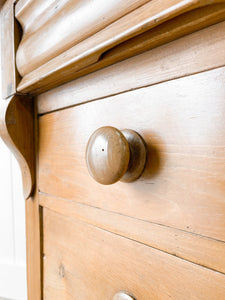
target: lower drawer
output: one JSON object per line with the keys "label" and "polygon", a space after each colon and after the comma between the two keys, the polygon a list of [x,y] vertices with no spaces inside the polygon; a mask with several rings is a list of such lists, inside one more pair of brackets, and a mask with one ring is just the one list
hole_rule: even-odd
{"label": "lower drawer", "polygon": [[203,300],[212,299],[225,299],[225,276],[219,273],[178,258],[135,241],[108,232],[93,226],[56,213],[44,208],[43,211],[43,227],[44,239],[43,243],[44,257],[44,300],[68,299],[85,300],[103,300],[112,299],[115,294],[120,291],[125,291],[138,300],[165,299],[176,299],[180,300],[189,299]]}

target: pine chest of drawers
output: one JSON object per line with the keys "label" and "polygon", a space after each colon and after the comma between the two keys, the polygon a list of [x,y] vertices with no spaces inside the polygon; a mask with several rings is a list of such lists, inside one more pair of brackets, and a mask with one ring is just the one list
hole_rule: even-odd
{"label": "pine chest of drawers", "polygon": [[128,1],[61,1],[25,0],[15,1],[7,0],[1,8],[2,72],[3,76],[0,127],[1,136],[16,155],[21,167],[26,205],[28,292],[29,300],[53,300],[62,299],[91,300],[212,299],[225,300],[225,82],[225,1],[180,1],[176,0]]}

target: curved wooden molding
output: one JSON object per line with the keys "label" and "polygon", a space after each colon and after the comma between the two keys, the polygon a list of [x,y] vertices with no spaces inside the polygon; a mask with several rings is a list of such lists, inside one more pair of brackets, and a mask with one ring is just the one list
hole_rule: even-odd
{"label": "curved wooden molding", "polygon": [[[146,51],[162,45],[206,27],[225,20],[225,4],[217,4],[194,10],[181,15],[158,26],[140,35],[122,43],[106,52],[102,55],[100,60],[93,64],[75,72],[69,70],[59,77],[55,72],[54,82],[51,77],[46,77],[46,81],[42,83],[43,82],[34,83],[34,85],[29,85],[26,89],[26,76],[18,87],[18,90],[34,94],[37,94],[58,86],[62,84],[80,77],[113,64],[113,63],[121,61]],[[25,86],[24,91],[22,88]]]}
{"label": "curved wooden molding", "polygon": [[18,96],[16,95],[6,100],[2,100],[0,106],[0,135],[15,156],[20,166],[23,182],[23,187],[24,195],[25,199],[29,198],[33,192],[35,181],[35,169],[34,156],[35,152],[34,145],[34,104],[33,100],[25,96]]}
{"label": "curved wooden molding", "polygon": [[[221,20],[220,9],[223,11],[223,16],[225,19],[224,12],[225,0],[152,0],[124,16],[98,32],[57,56],[47,62],[23,77],[18,87],[18,92],[37,94],[50,89],[58,85],[79,77],[78,72],[83,75],[100,68],[136,54],[140,53],[143,49],[136,47],[136,51],[131,51],[129,46],[122,49],[122,55],[119,49],[116,54],[105,63],[101,64],[104,54],[114,48],[119,46],[124,43],[149,31],[150,40],[152,31],[154,36],[153,47],[157,46],[204,27],[203,20],[204,18],[200,13],[199,22],[195,13],[191,14],[197,9],[206,9],[206,19],[205,26],[210,25]],[[173,30],[168,32],[166,26],[159,32],[160,36],[157,43],[157,29],[154,33],[154,30],[170,20],[172,21],[179,16],[181,17],[179,21],[175,22],[176,26]],[[20,50],[17,54],[17,65],[27,65],[28,63],[22,55],[22,42]],[[189,13],[189,17],[182,21],[182,16]],[[148,42],[148,49],[152,47]],[[32,45],[30,45],[30,52],[32,52]],[[214,16],[216,11],[218,19]],[[212,20],[210,24],[210,16],[212,16]],[[185,27],[188,23],[187,31]],[[218,4],[222,6],[219,9]],[[143,51],[147,50],[145,46]]]}
{"label": "curved wooden molding", "polygon": [[138,7],[149,1],[147,0],[96,0],[66,0],[62,1],[56,0],[50,1],[40,0],[26,1],[18,2],[16,9],[16,17],[23,29],[23,36],[17,54],[17,66],[21,75],[24,76],[65,51],[87,38]]}

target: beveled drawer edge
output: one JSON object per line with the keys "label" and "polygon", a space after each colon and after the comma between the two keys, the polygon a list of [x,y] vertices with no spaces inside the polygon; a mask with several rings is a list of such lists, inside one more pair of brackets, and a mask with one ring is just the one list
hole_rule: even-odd
{"label": "beveled drawer edge", "polygon": [[222,35],[225,30],[225,22],[222,22],[172,42],[129,59],[80,78],[41,94],[37,98],[37,106],[39,114],[43,114],[60,109],[87,102],[100,99],[121,93],[167,81],[217,68],[224,67],[225,53],[221,49],[225,48],[225,40]]}
{"label": "beveled drawer edge", "polygon": [[225,259],[224,255],[225,249],[225,242],[206,237],[176,228],[171,227],[164,225],[146,221],[139,219],[98,208],[81,203],[39,192],[39,204],[43,207],[51,210],[67,217],[76,219],[121,236],[135,241],[150,247],[160,250],[169,254],[218,272],[225,274]]}

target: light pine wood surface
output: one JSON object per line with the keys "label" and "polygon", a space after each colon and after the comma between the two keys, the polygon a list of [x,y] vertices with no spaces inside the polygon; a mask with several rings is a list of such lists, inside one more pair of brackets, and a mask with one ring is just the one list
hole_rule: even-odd
{"label": "light pine wood surface", "polygon": [[20,5],[20,1],[16,6],[16,17],[22,26],[23,30],[23,36],[17,54],[17,65],[21,75],[23,76],[37,68],[82,41],[93,35],[113,22],[149,1],[147,0],[119,0],[115,1],[111,0],[104,1],[104,0],[73,1],[69,0],[65,1],[54,1],[37,0],[33,1],[26,1]]}
{"label": "light pine wood surface", "polygon": [[[27,38],[25,32],[17,53],[17,66],[19,71],[23,78],[18,87],[18,91],[25,93],[30,92],[35,93],[39,93],[78,77],[77,72],[81,71],[85,73],[91,73],[92,65],[100,61],[103,54],[114,47],[157,26],[186,12],[192,11],[197,8],[220,3],[224,3],[224,0],[189,0],[185,1],[175,0],[152,0],[119,19],[90,37],[71,47],[60,54],[59,48],[61,38],[65,40],[62,47],[68,42],[70,44],[71,37],[66,37],[70,35],[69,31],[64,32],[62,27],[61,35],[48,34],[48,24],[51,23],[51,15],[47,23],[47,28],[43,25],[40,30],[35,31],[29,38],[29,30]],[[184,21],[184,23],[175,22],[179,28],[180,25],[184,30],[171,31],[171,34],[164,35],[165,41],[161,38],[161,42],[155,43],[158,45],[198,29],[204,27],[204,20],[200,17],[199,23],[194,21],[196,17],[190,17],[190,19]],[[119,51],[117,56],[99,65],[94,66],[95,70],[109,64],[130,56],[123,53],[120,58]],[[205,12],[212,17],[212,24],[217,21],[216,15],[211,12]],[[57,20],[57,24],[61,22],[67,23],[67,19],[63,16],[64,9],[62,9],[62,19]],[[218,22],[222,17],[218,11],[218,5],[215,9],[218,15]],[[73,26],[69,26],[72,37],[74,41]],[[141,49],[135,52],[131,49],[131,55],[137,54]],[[36,43],[43,44],[43,47],[36,47]],[[206,16],[205,20],[205,26],[209,25],[208,21]],[[46,35],[39,33],[43,29]],[[125,52],[130,52],[128,45]],[[224,6],[219,8],[224,12]],[[188,29],[184,28],[187,22]],[[151,49],[151,44],[147,46]],[[91,69],[85,68],[90,66]],[[147,50],[145,45],[144,50]],[[54,47],[55,42],[57,46]]]}
{"label": "light pine wood surface", "polygon": [[224,254],[225,250],[225,243],[220,241],[208,238],[182,230],[151,222],[147,222],[139,219],[130,217],[117,213],[69,200],[45,194],[40,192],[39,195],[39,203],[42,206],[72,219],[77,219],[116,234],[116,235],[123,236],[151,247],[158,249],[175,256],[194,263],[225,274],[225,258]]}
{"label": "light pine wood surface", "polygon": [[225,51],[221,51],[225,48],[225,38],[223,33],[225,32],[225,21],[177,40],[170,43],[124,61],[108,67],[83,77],[39,95],[37,103],[38,107],[38,113],[42,114],[73,105],[97,99],[146,86],[148,86],[162,82],[223,66],[225,65]]}
{"label": "light pine wood surface", "polygon": [[34,103],[34,142],[35,164],[35,172],[36,178],[35,183],[34,192],[31,197],[26,200],[26,244],[27,266],[27,292],[28,300],[43,300],[43,236],[43,230],[42,209],[39,205],[38,182],[38,176],[39,172],[38,167],[39,166],[38,161],[38,129],[37,114],[36,103]]}
{"label": "light pine wood surface", "polygon": [[[224,228],[225,224],[224,213],[225,209],[224,196],[225,189],[224,178],[224,136],[225,132],[224,119],[224,81],[224,68],[218,69],[118,95],[102,100],[44,115],[39,118],[39,161],[40,165],[39,176],[39,190],[43,192],[132,217],[185,230],[190,232],[225,241],[225,235]],[[94,181],[88,173],[85,160],[85,151],[88,140],[93,131],[100,127],[107,125],[121,129],[128,128],[135,130],[144,138],[148,149],[146,170],[138,181],[128,184],[119,182],[111,186],[103,186]]]}
{"label": "light pine wood surface", "polygon": [[41,246],[42,242],[41,228],[42,224],[41,217],[41,212],[39,206],[38,198],[38,194],[34,194],[34,196],[30,198],[26,202],[26,242],[27,248],[26,246],[27,264],[27,290],[28,300],[41,300],[42,298],[42,250]]}
{"label": "light pine wood surface", "polygon": [[161,299],[207,300],[224,299],[225,295],[225,275],[219,273],[183,260],[163,252],[97,228],[71,218],[67,218],[60,214],[55,213],[47,209],[44,209],[44,279],[44,298],[47,300],[75,299],[90,300],[101,300],[112,299],[115,294],[120,291],[125,291],[138,300]]}

